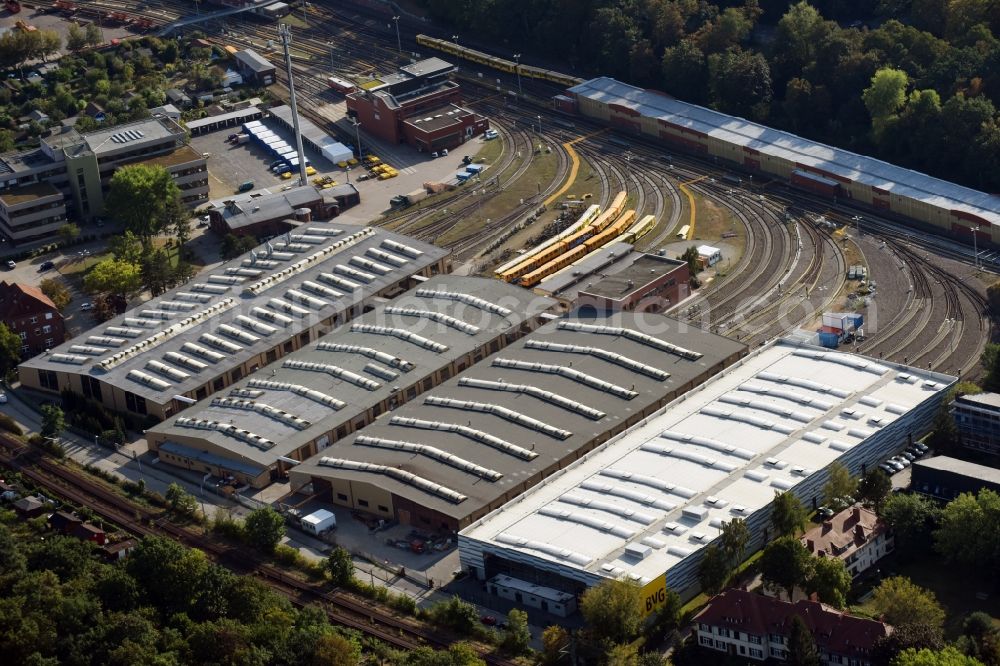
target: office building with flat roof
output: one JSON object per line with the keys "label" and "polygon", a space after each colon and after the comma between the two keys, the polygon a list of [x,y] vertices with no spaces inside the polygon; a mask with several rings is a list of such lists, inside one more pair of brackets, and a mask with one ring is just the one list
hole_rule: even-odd
{"label": "office building with flat roof", "polygon": [[291,466],[327,448],[392,411],[540,326],[555,303],[509,284],[490,279],[441,274],[337,328],[325,336],[147,431],[149,449],[157,451],[161,461],[222,476],[234,475],[240,482],[259,488],[284,475]]}
{"label": "office building with flat roof", "polygon": [[725,522],[743,518],[751,532],[750,551],[762,545],[768,536],[770,505],[775,493],[792,492],[808,506],[820,499],[830,463],[839,462],[855,474],[903,448],[909,437],[925,430],[955,378],[781,340],[772,343],[659,410],[536,487],[465,528],[458,537],[462,568],[485,581],[502,574],[576,593],[606,578],[629,578],[642,584],[646,598],[659,599],[665,586],[688,598],[696,594],[702,549],[718,539]]}
{"label": "office building with flat roof", "polygon": [[634,425],[735,362],[746,353],[745,345],[658,315],[622,313],[615,316],[563,317],[551,322],[331,446],[289,471],[293,490],[306,488],[334,505],[431,530],[454,531],[465,527],[555,474],[608,439]]}
{"label": "office building with flat roof", "polygon": [[962,445],[972,450],[1000,456],[1000,394],[987,392],[987,393],[961,395],[952,402],[950,410],[958,429]]}
{"label": "office building with flat roof", "polygon": [[291,353],[368,309],[382,298],[393,298],[415,284],[419,279],[450,270],[447,251],[382,229],[352,225],[334,226],[317,224],[277,239],[205,273],[18,366],[20,379],[24,387],[54,393],[69,389],[115,410],[163,419]]}

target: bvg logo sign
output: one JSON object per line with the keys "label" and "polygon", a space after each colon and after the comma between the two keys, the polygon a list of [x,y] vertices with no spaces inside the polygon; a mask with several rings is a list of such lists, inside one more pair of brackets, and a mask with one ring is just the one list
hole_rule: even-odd
{"label": "bvg logo sign", "polygon": [[642,591],[644,602],[644,610],[646,615],[650,615],[665,603],[666,599],[666,588],[665,573],[652,581],[645,586]]}

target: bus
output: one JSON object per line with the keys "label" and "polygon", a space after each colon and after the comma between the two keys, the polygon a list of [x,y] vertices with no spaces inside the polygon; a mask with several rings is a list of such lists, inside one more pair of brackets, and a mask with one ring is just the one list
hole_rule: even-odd
{"label": "bus", "polygon": [[683,225],[676,235],[677,238],[681,240],[687,240],[690,229],[690,225]]}

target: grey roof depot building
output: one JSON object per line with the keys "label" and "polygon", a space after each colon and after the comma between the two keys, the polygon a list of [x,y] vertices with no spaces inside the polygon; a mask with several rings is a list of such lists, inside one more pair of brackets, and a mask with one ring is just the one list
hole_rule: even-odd
{"label": "grey roof depot building", "polygon": [[20,381],[24,387],[54,393],[69,389],[117,411],[163,419],[306,345],[335,327],[361,314],[381,298],[392,298],[414,285],[419,278],[450,271],[447,251],[379,228],[318,223],[274,240],[252,252],[225,263],[19,366]]}
{"label": "grey roof depot building", "polygon": [[442,275],[431,279],[343,325],[305,347],[147,431],[147,442],[163,462],[220,476],[230,475],[258,489],[283,476],[289,468],[344,438],[535,329],[548,320],[545,315],[556,303],[515,286],[491,279]]}
{"label": "grey roof depot building", "polygon": [[335,505],[427,529],[453,531],[470,524],[554,474],[616,434],[642,421],[661,407],[739,360],[746,352],[744,345],[659,315],[622,313],[613,316],[565,317],[549,323],[351,435],[336,442],[289,472],[293,491],[310,486],[313,493]]}

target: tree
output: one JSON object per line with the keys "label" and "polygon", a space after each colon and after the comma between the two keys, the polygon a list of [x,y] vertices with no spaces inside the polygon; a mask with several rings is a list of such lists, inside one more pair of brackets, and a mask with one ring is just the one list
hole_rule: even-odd
{"label": "tree", "polygon": [[975,496],[969,493],[963,493],[947,504],[941,513],[939,527],[934,533],[935,549],[951,563],[983,571],[995,578],[1000,567],[1000,494],[984,488]]}
{"label": "tree", "polygon": [[794,615],[792,619],[789,637],[787,663],[793,666],[820,666],[819,653],[812,633],[805,621],[798,615]]}
{"label": "tree", "polygon": [[888,122],[904,105],[909,79],[905,71],[888,67],[878,69],[872,78],[870,86],[863,91],[862,96],[863,101],[871,116],[874,129],[877,135],[882,132]]}
{"label": "tree", "polygon": [[345,548],[338,546],[332,550],[326,561],[326,568],[329,573],[334,584],[342,587],[347,586],[354,580],[355,567],[350,553]]}
{"label": "tree", "polygon": [[847,570],[842,559],[831,557],[813,558],[812,565],[812,571],[805,585],[806,592],[816,593],[820,601],[837,608],[842,608],[846,606],[847,596],[850,590],[852,582],[851,574]]}
{"label": "tree", "polygon": [[87,45],[97,45],[103,42],[103,36],[100,27],[91,23],[85,27],[85,34]]}
{"label": "tree", "polygon": [[78,51],[86,46],[86,35],[77,23],[69,23],[66,41],[67,49],[71,51]]}
{"label": "tree", "polygon": [[680,626],[682,618],[682,610],[683,604],[678,593],[671,589],[667,589],[663,604],[657,609],[652,621],[646,623],[644,630],[646,641],[645,645],[649,647],[669,638]]}
{"label": "tree", "polygon": [[21,338],[8,327],[5,322],[0,322],[0,372],[5,376],[13,370],[21,360],[21,352],[22,342]]}
{"label": "tree", "polygon": [[598,639],[604,639],[614,643],[628,643],[637,636],[645,619],[640,587],[633,581],[608,579],[585,591],[580,602],[580,609],[590,632]]}
{"label": "tree", "polygon": [[772,94],[772,83],[769,64],[761,54],[736,48],[732,48],[721,54],[713,54],[708,57],[711,97],[714,106],[725,113],[739,115],[761,121],[767,120]]}
{"label": "tree", "polygon": [[126,230],[123,234],[113,236],[109,239],[108,244],[114,258],[120,261],[136,264],[141,262],[143,254],[142,244],[139,238],[130,230]]}
{"label": "tree", "polygon": [[690,275],[696,275],[702,268],[698,251],[696,246],[690,246],[680,255],[680,259],[688,263],[689,271]]}
{"label": "tree", "polygon": [[784,536],[774,541],[765,548],[760,559],[762,578],[769,587],[785,589],[791,601],[795,587],[805,585],[812,575],[813,559],[810,553],[802,543],[795,536]]}
{"label": "tree", "polygon": [[166,220],[166,213],[179,201],[180,191],[169,172],[164,167],[157,165],[134,164],[117,169],[111,179],[108,193],[105,202],[106,210],[111,217],[124,223],[126,229],[132,231],[142,242],[148,249],[151,238],[163,230]]}
{"label": "tree", "polygon": [[857,490],[858,483],[856,479],[852,477],[846,467],[838,462],[834,462],[829,467],[829,478],[823,489],[824,503],[836,510],[840,510],[850,505]]}
{"label": "tree", "polygon": [[720,541],[721,550],[726,557],[732,568],[742,562],[751,535],[744,519],[735,518],[723,524]]}
{"label": "tree", "polygon": [[233,234],[228,234],[224,236],[220,245],[220,255],[223,260],[232,259],[253,249],[257,246],[256,240],[251,237],[245,236],[237,236]]}
{"label": "tree", "polygon": [[176,482],[169,484],[165,494],[165,498],[174,512],[180,515],[189,516],[193,516],[197,508],[197,501],[195,497]]}
{"label": "tree", "polygon": [[981,356],[980,362],[987,374],[982,384],[983,389],[987,391],[1000,391],[1000,344],[990,343],[986,345]]}
{"label": "tree", "polygon": [[995,318],[1000,316],[1000,280],[987,287],[987,298],[990,314]]}
{"label": "tree", "polygon": [[49,403],[42,406],[40,410],[42,417],[40,433],[43,437],[50,438],[57,438],[64,431],[66,426],[64,414],[60,406]]}
{"label": "tree", "polygon": [[245,528],[248,539],[254,546],[267,553],[273,552],[285,533],[285,525],[283,517],[271,507],[265,507],[255,510],[248,515],[245,521]]}
{"label": "tree", "polygon": [[138,583],[144,594],[145,599],[161,607],[169,613],[171,609],[186,609],[190,604],[192,596],[209,567],[209,562],[202,551],[195,549],[189,549],[170,539],[163,537],[145,537],[126,560],[126,569]]}
{"label": "tree", "polygon": [[877,640],[872,649],[872,665],[887,666],[892,660],[902,652],[908,649],[920,650],[925,649],[938,650],[944,647],[943,633],[941,629],[932,627],[926,624],[908,624],[892,628],[892,633]]}
{"label": "tree", "polygon": [[61,280],[54,278],[46,278],[38,285],[43,294],[51,300],[58,310],[62,311],[71,301],[71,295],[68,289]]}
{"label": "tree", "polygon": [[169,258],[163,249],[154,249],[144,255],[140,265],[140,270],[143,284],[150,292],[153,297],[160,295],[170,287],[173,273]]}
{"label": "tree", "polygon": [[139,266],[131,263],[109,258],[96,263],[85,276],[83,282],[84,287],[89,293],[104,294],[124,299],[139,289],[141,285],[141,272]]}
{"label": "tree", "polygon": [[940,630],[945,620],[945,613],[932,592],[916,585],[906,577],[894,577],[885,579],[874,591],[871,603],[885,622],[895,627],[914,624],[918,625],[923,624]]}
{"label": "tree", "polygon": [[699,581],[703,592],[710,595],[718,594],[725,586],[732,571],[730,560],[725,554],[722,549],[713,544],[706,547],[699,568]]}
{"label": "tree", "polygon": [[78,239],[80,235],[80,228],[74,223],[66,223],[60,227],[58,231],[60,238],[64,244],[68,244],[72,243]]}
{"label": "tree", "polygon": [[188,210],[178,198],[168,203],[164,210],[164,218],[165,228],[174,234],[180,252],[190,238],[191,232],[191,216]]}
{"label": "tree", "polygon": [[951,645],[938,651],[932,651],[928,649],[917,650],[910,648],[902,652],[891,662],[893,666],[983,666],[982,662],[972,657],[964,655]]}
{"label": "tree", "polygon": [[429,614],[432,622],[437,625],[450,628],[462,634],[471,635],[478,626],[479,616],[476,607],[455,595],[444,601],[439,602],[430,607]]}
{"label": "tree", "polygon": [[676,95],[680,95],[694,103],[703,103],[707,97],[708,70],[705,55],[692,40],[683,40],[678,44],[665,50],[662,61],[662,70],[665,90]]}
{"label": "tree", "polygon": [[361,647],[356,640],[351,640],[334,631],[326,631],[317,639],[313,655],[312,663],[318,666],[354,666],[361,663]]}
{"label": "tree", "polygon": [[932,528],[937,521],[940,511],[935,503],[922,495],[898,493],[889,497],[882,508],[880,515],[894,534],[896,552],[902,557],[910,557],[929,548]]}
{"label": "tree", "polygon": [[797,496],[789,492],[781,493],[776,491],[771,507],[770,522],[779,536],[793,535],[803,529],[806,522],[806,512]]}
{"label": "tree", "polygon": [[507,617],[507,627],[503,631],[501,641],[501,648],[508,654],[517,656],[526,653],[529,649],[531,638],[527,613],[516,608],[509,611]]}
{"label": "tree", "polygon": [[892,490],[892,482],[890,478],[883,470],[874,467],[867,470],[859,481],[856,496],[865,506],[872,507],[877,513],[881,513],[881,509]]}
{"label": "tree", "polygon": [[551,625],[542,632],[542,642],[541,663],[549,665],[555,664],[563,659],[565,655],[564,652],[568,647],[571,639],[568,631],[564,628],[558,625]]}

